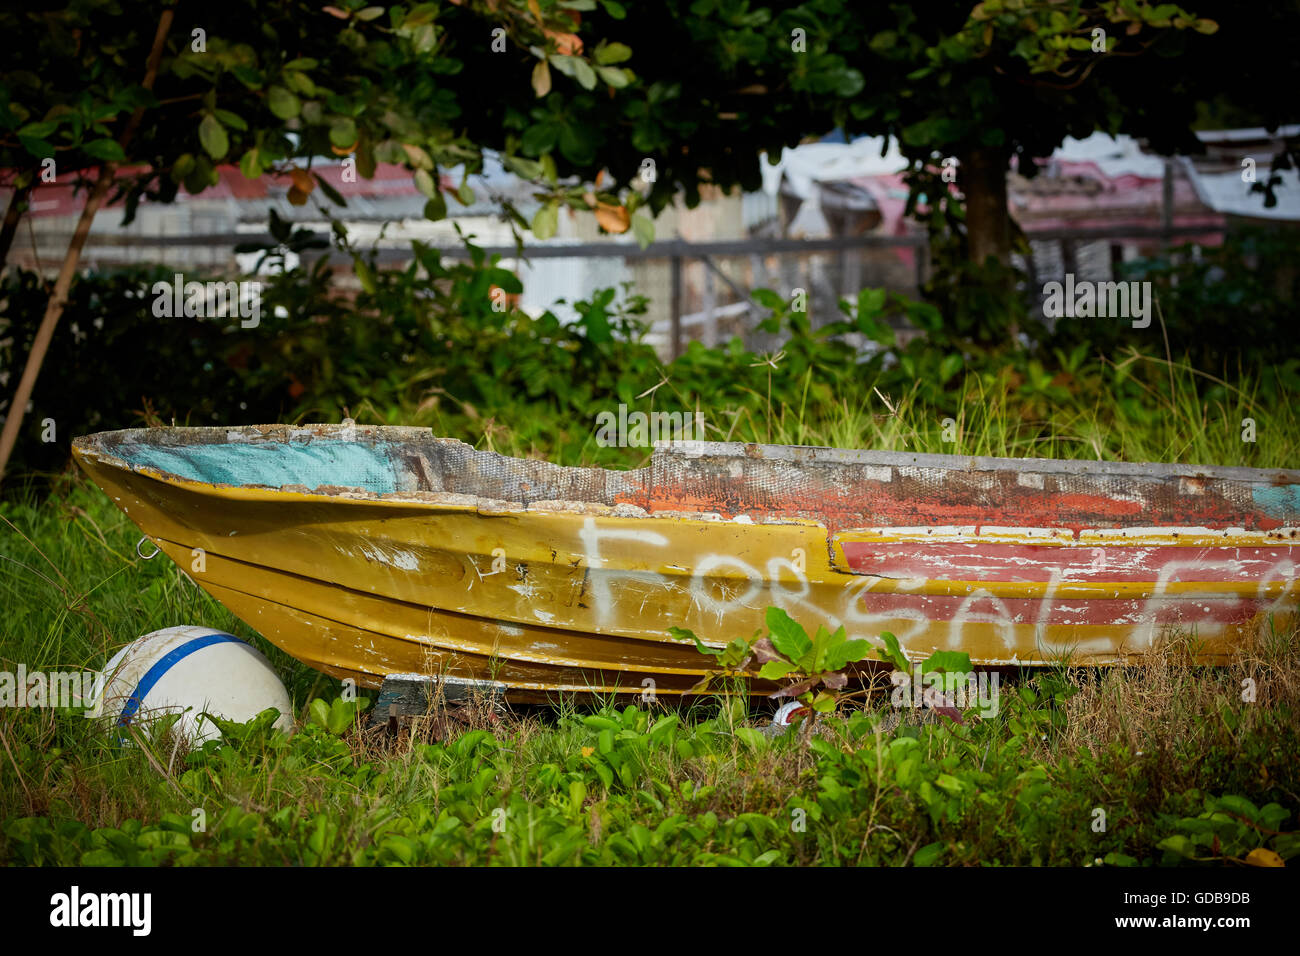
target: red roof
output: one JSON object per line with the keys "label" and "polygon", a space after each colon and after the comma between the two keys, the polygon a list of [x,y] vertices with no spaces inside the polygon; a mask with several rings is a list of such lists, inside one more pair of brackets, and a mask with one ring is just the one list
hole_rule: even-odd
{"label": "red roof", "polygon": [[[381,198],[419,195],[411,171],[405,167],[393,164],[377,165],[373,179],[368,180],[356,174],[354,182],[344,182],[342,161],[326,161],[313,163],[312,170],[345,197]],[[194,199],[205,201],[235,200],[240,201],[254,200],[285,192],[291,184],[288,176],[264,175],[257,179],[246,179],[236,165],[223,165],[218,168],[219,182],[193,197],[181,188],[177,201],[182,202]],[[39,218],[78,215],[83,207],[87,193],[85,186],[78,190],[75,182],[42,183],[38,181],[32,192],[29,215]],[[444,188],[456,188],[449,178],[443,177]],[[84,178],[91,181],[95,178],[94,171],[89,171]],[[133,170],[126,168],[121,172],[128,174]],[[113,206],[122,206],[120,201]]]}

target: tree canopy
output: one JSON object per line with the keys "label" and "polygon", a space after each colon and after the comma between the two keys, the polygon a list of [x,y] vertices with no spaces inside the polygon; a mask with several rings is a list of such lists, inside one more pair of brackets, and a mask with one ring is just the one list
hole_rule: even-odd
{"label": "tree canopy", "polygon": [[[467,181],[447,188],[439,172],[455,165],[476,172],[488,151],[500,154],[508,169],[536,183],[542,208],[529,223],[508,207],[518,225],[548,236],[563,205],[593,212],[602,228],[651,240],[651,214],[680,195],[693,206],[705,184],[756,189],[761,183],[760,157],[830,130],[896,137],[911,165],[913,198],[944,196],[933,169],[944,157],[956,157],[964,203],[941,221],[959,233],[971,261],[1010,258],[1005,172],[1011,159],[1046,155],[1068,135],[1129,132],[1169,150],[1196,148],[1191,126],[1209,101],[1228,99],[1270,127],[1295,116],[1290,94],[1300,65],[1293,41],[1300,14],[1297,0],[1257,9],[1219,0],[1188,0],[1196,10],[1145,0],[923,0],[863,5],[839,0],[467,0],[369,5],[363,0],[122,3],[118,0],[74,0],[50,9],[0,11],[0,30],[15,39],[0,70],[0,164],[17,188],[0,239],[0,255],[33,182],[75,174],[90,190],[85,212],[50,296],[49,328],[58,320],[90,222],[103,202],[125,196],[128,219],[141,199],[165,202],[216,183],[218,164],[235,162],[248,177],[291,176],[290,201],[304,204],[314,192],[343,201],[310,167],[315,156],[341,156],[364,178],[381,162],[406,164],[425,197],[428,218],[445,217],[448,200],[474,201]],[[22,408],[48,341],[43,330],[11,407]],[[2,466],[18,415],[10,415],[0,445]]]}
{"label": "tree canopy", "polygon": [[[667,0],[645,3],[586,0],[497,0],[366,6],[360,1],[207,4],[190,0],[154,7],[82,0],[57,11],[0,13],[7,35],[44,36],[43,43],[19,44],[0,75],[0,166],[25,171],[52,157],[61,169],[80,170],[108,161],[143,166],[124,179],[129,198],[170,199],[180,185],[193,192],[216,182],[215,164],[236,161],[247,176],[290,171],[295,159],[331,154],[353,156],[363,177],[378,162],[406,163],[431,201],[430,216],[444,212],[434,167],[478,163],[484,149],[502,153],[513,170],[543,183],[572,175],[590,183],[604,170],[617,185],[642,187],[655,211],[680,193],[693,205],[703,182],[754,189],[760,184],[759,157],[840,126],[847,134],[893,135],[917,165],[989,150],[997,157],[1046,155],[1067,135],[1082,136],[1098,129],[1150,137],[1159,148],[1195,148],[1189,133],[1200,103],[1220,92],[1235,93],[1271,125],[1292,116],[1284,79],[1296,76],[1297,55],[1286,40],[1300,15],[1294,2],[1245,16],[1221,0],[1197,3],[1197,12],[1136,0],[1093,3],[1052,0],[991,0],[978,4],[940,0],[862,6],[837,0],[750,3],[745,0]],[[172,17],[152,91],[140,84],[161,15]],[[143,112],[129,150],[115,136],[136,109]],[[319,184],[302,172],[295,179],[295,200]],[[653,183],[636,177],[649,159],[654,165]],[[627,224],[616,216],[601,220],[619,231]],[[1236,59],[1248,37],[1252,57]],[[1278,29],[1260,30],[1261,14]]]}

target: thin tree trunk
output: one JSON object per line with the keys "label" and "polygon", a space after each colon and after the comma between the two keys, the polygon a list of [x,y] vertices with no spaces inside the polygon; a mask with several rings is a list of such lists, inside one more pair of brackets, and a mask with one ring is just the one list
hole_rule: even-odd
{"label": "thin tree trunk", "polygon": [[29,197],[35,181],[35,172],[32,171],[32,180],[24,186],[15,188],[10,200],[0,231],[0,275],[4,270],[8,253],[11,247],[18,226],[23,214],[23,208]]}
{"label": "thin tree trunk", "polygon": [[[69,290],[77,269],[81,253],[97,211],[115,178],[117,163],[109,162],[100,167],[98,177],[79,219],[77,227],[64,259],[53,290],[17,388],[11,401],[0,437],[0,482],[17,442],[18,435],[38,376],[56,327],[66,305]],[[161,14],[146,68],[143,86],[146,90],[152,90],[166,37],[174,17],[174,10],[169,8]],[[118,141],[125,152],[143,117],[144,107],[139,107],[132,116]]]}
{"label": "thin tree trunk", "polygon": [[3,430],[0,434],[0,477],[11,455],[45,356],[51,343],[56,325],[63,312],[82,251],[96,213],[114,178],[112,164],[101,168],[99,178],[86,202],[61,267],[18,385],[9,407]]}
{"label": "thin tree trunk", "polygon": [[1011,235],[1006,176],[1009,158],[1001,149],[977,148],[969,151],[961,159],[959,168],[960,184],[966,200],[966,221],[969,258],[976,264],[982,265],[991,254],[1002,265],[1010,265]]}

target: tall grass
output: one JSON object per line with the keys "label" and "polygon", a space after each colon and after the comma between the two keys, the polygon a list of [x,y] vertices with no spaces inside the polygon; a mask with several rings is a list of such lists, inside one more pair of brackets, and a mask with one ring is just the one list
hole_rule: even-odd
{"label": "tall grass", "polygon": [[[677,386],[672,365],[654,399],[660,410],[702,412],[709,440],[804,445],[971,456],[1051,458],[1281,468],[1298,466],[1300,411],[1292,394],[1267,389],[1259,370],[1241,369],[1230,382],[1181,362],[1131,351],[1112,360],[1093,359],[1054,373],[1018,356],[1016,366],[974,365],[942,387],[923,381],[876,386],[866,379],[846,387],[840,371],[811,366],[799,381],[779,389],[756,388],[730,400]],[[642,466],[650,459],[650,448],[599,448],[594,421],[573,421],[540,410],[519,422],[442,414],[441,405],[428,402],[398,418],[395,411],[358,416],[358,421],[429,426],[438,434],[515,457],[547,458],[558,463],[627,468]],[[1253,422],[1254,440],[1243,440],[1246,419]]]}
{"label": "tall grass", "polygon": [[[1134,354],[1112,368],[1122,370],[1145,368],[1146,376],[1126,376],[1141,397],[1120,402],[1096,387],[1038,393],[1010,382],[1010,376],[967,374],[957,388],[956,412],[943,411],[924,401],[921,383],[894,395],[875,389],[814,408],[766,405],[760,413],[747,408],[727,410],[717,417],[728,424],[715,430],[719,440],[792,444],[970,456],[1053,458],[1283,468],[1300,467],[1300,411],[1293,400],[1263,400],[1258,381],[1247,373],[1235,385],[1210,377],[1186,364]],[[1243,440],[1246,419],[1253,422],[1253,440]]]}
{"label": "tall grass", "polygon": [[[550,710],[500,713],[489,708],[413,721],[395,737],[357,729],[336,740],[305,730],[299,748],[263,742],[204,756],[169,739],[116,748],[97,725],[70,712],[0,708],[0,861],[111,862],[130,820],[185,832],[193,808],[207,809],[213,837],[185,842],[190,862],[322,863],[595,861],[717,862],[771,851],[791,863],[909,863],[935,845],[945,863],[1086,863],[1112,852],[1117,860],[1162,861],[1159,844],[1180,817],[1199,814],[1204,793],[1231,793],[1300,810],[1300,642],[1295,629],[1269,623],[1228,668],[1190,668],[1175,643],[1141,667],[1100,671],[1065,668],[1016,685],[1034,698],[975,728],[831,722],[822,747],[753,746],[735,732],[755,720],[746,709],[712,701],[682,714],[681,745],[635,750],[630,780],[607,787],[588,771],[588,752],[602,746],[571,699]],[[1156,368],[1124,402],[1081,386],[1065,389],[970,372],[947,414],[923,402],[921,386],[898,394],[872,392],[794,406],[737,407],[711,417],[719,439],[977,455],[1168,461],[1294,468],[1300,423],[1290,401],[1265,401],[1257,384],[1220,385],[1207,401],[1203,377],[1185,367],[1130,357],[1128,365]],[[137,635],[176,624],[203,624],[239,634],[263,650],[287,683],[299,715],[314,696],[334,697],[339,687],[261,639],[163,558],[143,562],[133,551],[140,532],[93,486],[71,477],[49,499],[0,502],[0,670],[93,670]],[[922,745],[921,774],[942,772],[953,793],[986,793],[978,807],[957,796],[935,817],[940,792],[929,778],[907,780],[888,741],[913,735]],[[805,840],[788,826],[792,805],[822,813]],[[1112,807],[1113,830],[1101,840],[1086,825],[1093,807]],[[497,743],[456,748],[468,730],[491,730]],[[507,428],[495,425],[494,448],[521,454]],[[491,815],[508,807],[507,838],[493,835]],[[1254,418],[1257,442],[1241,441],[1243,418]],[[460,819],[465,833],[453,840],[448,818]],[[679,817],[672,839],[653,836]],[[1259,692],[1249,701],[1241,691],[1247,679]]]}

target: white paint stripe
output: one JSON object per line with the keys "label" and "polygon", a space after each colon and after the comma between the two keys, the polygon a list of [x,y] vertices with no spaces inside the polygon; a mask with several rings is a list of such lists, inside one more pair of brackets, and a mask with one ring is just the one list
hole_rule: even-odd
{"label": "white paint stripe", "polygon": [[1300,528],[1285,527],[1270,531],[1249,531],[1239,528],[1215,529],[1204,527],[1179,527],[1161,526],[1082,530],[1076,538],[1069,529],[997,526],[969,526],[916,526],[851,529],[835,533],[834,538],[840,543],[880,541],[884,542],[975,543],[1021,543],[1087,547],[1101,544],[1164,545],[1173,546],[1181,544],[1200,547],[1300,547]]}

